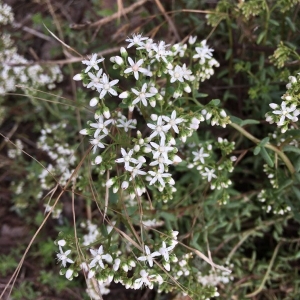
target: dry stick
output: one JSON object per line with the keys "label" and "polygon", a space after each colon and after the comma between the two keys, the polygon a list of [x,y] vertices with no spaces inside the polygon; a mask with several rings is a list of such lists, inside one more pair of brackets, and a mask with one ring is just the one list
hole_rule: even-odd
{"label": "dry stick", "polygon": [[174,24],[174,23],[170,17],[166,12],[160,1],[161,0],[155,0],[156,4],[158,8],[164,16],[168,23],[176,38],[176,39],[178,43],[181,39],[179,35],[175,25]]}
{"label": "dry stick", "polygon": [[[58,196],[54,204],[51,209],[48,213],[43,221],[30,241],[18,265],[16,269],[7,284],[0,296],[0,300],[2,298],[8,287],[11,283],[13,280],[13,283],[11,287],[8,295],[7,300],[10,299],[10,295],[12,291],[14,285],[20,271],[25,258],[29,250],[37,236],[50,216],[54,208],[63,194],[66,190],[72,179],[79,169],[87,156],[91,149],[91,146],[86,152],[84,156],[81,160],[69,179]],[[31,156],[24,151],[23,152],[36,161],[41,165],[41,163]],[[5,136],[0,133],[0,135],[4,137],[5,139]]]}

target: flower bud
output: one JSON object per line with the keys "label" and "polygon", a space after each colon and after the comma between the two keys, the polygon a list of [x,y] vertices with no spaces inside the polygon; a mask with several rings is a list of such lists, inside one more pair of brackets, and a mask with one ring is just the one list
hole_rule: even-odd
{"label": "flower bud", "polygon": [[156,114],[151,114],[150,118],[151,118],[152,121],[157,121],[158,117]]}
{"label": "flower bud", "polygon": [[194,36],[190,36],[188,41],[190,45],[192,45],[196,42],[197,36],[192,37]]}
{"label": "flower bud", "polygon": [[103,109],[103,114],[106,119],[109,119],[111,116],[110,112],[108,108],[108,107],[105,106]]}
{"label": "flower bud", "polygon": [[220,112],[220,117],[221,115],[224,119],[227,115],[226,112],[222,109]]}
{"label": "flower bud", "polygon": [[89,134],[88,129],[82,129],[82,131],[81,129],[79,133],[83,135],[88,135]]}
{"label": "flower bud", "polygon": [[95,163],[96,165],[101,164],[101,163],[103,160],[101,156],[102,155],[98,155],[95,159]]}
{"label": "flower bud", "polygon": [[124,99],[128,98],[129,94],[129,92],[127,91],[122,92],[120,95],[119,93],[119,98]]}
{"label": "flower bud", "polygon": [[121,47],[120,50],[121,55],[125,60],[128,56],[128,53],[126,49],[123,47]]}
{"label": "flower bud", "polygon": [[122,66],[124,63],[124,59],[123,61],[122,57],[118,56],[115,56],[115,63],[119,65],[120,66]]}
{"label": "flower bud", "polygon": [[129,184],[129,182],[127,181],[123,181],[121,185],[121,188],[124,190],[128,188]]}
{"label": "flower bud", "polygon": [[92,107],[96,106],[98,103],[98,99],[95,97],[91,99],[89,105]]}
{"label": "flower bud", "polygon": [[80,74],[76,74],[73,78],[73,80],[78,81],[82,80],[83,78],[82,74],[78,73]]}
{"label": "flower bud", "polygon": [[140,146],[139,145],[135,145],[133,149],[134,149],[135,152],[139,152],[140,150]]}

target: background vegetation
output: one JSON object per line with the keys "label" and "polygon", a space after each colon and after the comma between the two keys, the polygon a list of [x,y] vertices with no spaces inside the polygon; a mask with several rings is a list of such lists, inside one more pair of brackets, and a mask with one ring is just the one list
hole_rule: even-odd
{"label": "background vegetation", "polygon": [[[81,178],[75,190],[70,187],[59,200],[51,217],[44,223],[46,209],[52,205],[72,173],[80,163],[90,145],[79,133],[92,113],[88,104],[93,95],[72,79],[82,69],[81,60],[94,52],[107,57],[119,54],[120,47],[125,45],[124,40],[134,32],[172,44],[186,41],[190,35],[198,37],[198,41],[206,39],[220,65],[211,78],[199,85],[201,104],[206,105],[213,99],[220,99],[220,106],[229,114],[234,125],[224,128],[201,123],[197,137],[190,142],[215,143],[219,137],[235,143],[233,154],[238,158],[234,163],[234,171],[229,175],[232,185],[227,189],[211,191],[196,171],[186,172],[185,166],[179,166],[176,172],[177,192],[173,202],[150,213],[155,218],[164,222],[166,229],[180,230],[179,241],[204,253],[209,253],[217,264],[230,266],[232,273],[228,281],[218,281],[219,299],[297,299],[299,294],[299,235],[300,167],[299,132],[296,121],[283,134],[277,126],[266,121],[265,114],[270,111],[269,103],[280,103],[290,76],[296,76],[299,69],[299,0],[201,1],[164,1],[160,0],[120,1],[58,1],[54,0],[18,1],[2,1],[12,7],[14,22],[3,26],[3,34],[9,34],[12,41],[11,46],[23,59],[8,62],[7,45],[2,41],[0,80],[7,83],[9,75],[18,77],[21,71],[27,75],[27,80],[15,79],[0,97],[0,169],[0,225],[0,290],[8,289],[1,296],[8,300],[11,287],[11,299],[88,299],[84,277],[80,276],[71,282],[59,274],[59,267],[55,261],[57,247],[54,243],[60,231],[66,236],[74,236],[73,219],[76,215],[77,234],[82,237],[86,232],[84,226],[89,219],[99,225],[103,223],[96,204],[103,208],[103,201],[93,201],[90,173],[96,183],[96,175],[92,173],[87,158],[79,170]],[[191,299],[179,293],[159,294],[154,290],[126,290],[120,285],[112,283],[109,294],[102,299],[176,299]],[[189,263],[210,280],[211,267],[195,256]],[[17,277],[10,281],[19,262],[33,236],[34,240],[21,266]],[[41,66],[36,74],[46,74],[54,80],[44,81],[38,75],[31,77],[31,66]],[[280,155],[269,147],[270,143],[289,158],[291,166],[287,165]],[[75,212],[72,207],[72,196],[76,194]],[[183,156],[184,161],[191,159]]]}

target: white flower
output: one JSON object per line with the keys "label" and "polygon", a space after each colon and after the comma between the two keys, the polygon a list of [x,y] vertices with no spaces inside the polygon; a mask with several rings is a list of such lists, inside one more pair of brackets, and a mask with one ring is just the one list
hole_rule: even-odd
{"label": "white flower", "polygon": [[97,147],[101,148],[105,148],[104,144],[100,141],[105,137],[107,136],[105,135],[103,135],[99,136],[99,135],[95,138],[90,140],[90,142],[93,146],[93,151],[94,155],[97,149]]}
{"label": "white flower", "polygon": [[160,41],[159,44],[154,44],[152,47],[155,53],[155,55],[154,55],[157,61],[161,61],[162,60],[167,64],[168,64],[167,57],[171,55],[171,52],[167,50],[166,49],[167,46],[164,41]]}
{"label": "white flower", "polygon": [[118,163],[124,163],[125,165],[125,169],[129,167],[129,163],[131,162],[135,164],[137,164],[140,162],[137,159],[133,158],[132,157],[133,153],[133,149],[132,149],[127,153],[124,148],[121,148],[121,151],[123,158],[116,159],[115,161]]}
{"label": "white flower", "polygon": [[[98,91],[100,92],[100,94],[99,98],[101,99],[108,93],[114,96],[115,96],[119,95],[117,93],[112,87],[118,83],[120,81],[117,79],[113,80],[110,82],[108,77],[105,73],[104,75],[103,73],[102,82],[99,86],[99,87]],[[100,91],[100,89],[101,89],[103,90]]]}
{"label": "white flower", "polygon": [[124,41],[129,42],[129,45],[126,47],[129,48],[135,45],[142,46],[144,44],[143,41],[148,39],[148,37],[144,37],[140,34],[134,34],[133,33],[132,38],[128,38]]}
{"label": "white flower", "polygon": [[140,162],[139,164],[133,167],[131,166],[129,166],[125,169],[131,173],[131,175],[130,180],[131,180],[137,176],[135,175],[146,175],[147,173],[141,170],[140,169],[142,165]]}
{"label": "white flower", "polygon": [[[281,104],[281,110],[275,110],[274,109],[273,114],[277,115],[281,115],[280,120],[277,124],[278,126],[282,126],[284,121],[285,121],[285,118],[287,118],[293,121],[297,121],[298,119],[293,113],[293,115],[289,113],[296,111],[296,115],[298,115],[299,114],[297,110],[296,109],[296,105],[293,104],[289,107],[286,106],[286,102],[284,100]],[[274,107],[275,109],[274,103],[271,103],[270,106],[272,108]]]}
{"label": "white flower", "polygon": [[151,253],[149,248],[146,244],[145,246],[145,250],[146,254],[147,255],[139,257],[138,260],[143,261],[148,261],[149,266],[152,267],[153,265],[153,258],[157,256],[158,256],[162,255],[160,253],[156,251],[156,252]]}
{"label": "white flower", "polygon": [[167,122],[167,125],[165,125],[170,127],[168,128],[173,128],[173,129],[178,135],[179,131],[177,125],[178,124],[182,123],[184,120],[181,118],[176,118],[176,111],[174,110],[171,115],[171,118],[167,116],[162,116],[162,119]]}
{"label": "white flower", "polygon": [[125,74],[133,72],[135,79],[138,80],[139,78],[139,73],[137,72],[146,73],[148,72],[147,69],[141,67],[144,61],[145,60],[141,59],[137,62],[136,63],[131,59],[133,58],[128,57],[128,61],[130,65],[130,67],[124,70],[124,72]]}
{"label": "white flower", "polygon": [[168,160],[168,152],[174,150],[174,147],[169,146],[165,145],[165,139],[161,139],[160,144],[161,145],[156,144],[158,143],[150,142],[151,146],[156,150],[153,150],[153,158],[156,159],[161,156],[162,156],[166,159],[164,160]]}
{"label": "white flower", "polygon": [[148,171],[148,175],[149,173],[152,177],[150,181],[149,185],[153,185],[157,180],[161,185],[163,188],[165,185],[165,183],[163,178],[170,177],[171,177],[171,174],[169,173],[162,173],[160,169],[159,168],[156,172],[152,171]]}
{"label": "white flower", "polygon": [[156,93],[150,92],[146,92],[147,88],[147,83],[144,83],[141,89],[141,91],[139,91],[133,88],[131,89],[134,94],[138,96],[137,98],[133,100],[132,104],[134,105],[141,101],[145,107],[146,105],[147,107],[147,98],[153,97],[157,92],[157,89],[155,89],[156,91]]}
{"label": "white flower", "polygon": [[103,115],[100,115],[98,119],[97,123],[91,123],[90,126],[96,129],[94,135],[95,139],[102,131],[105,135],[108,135],[108,129],[105,127],[108,125],[113,121],[111,119],[104,121]]}
{"label": "white flower", "polygon": [[159,250],[159,252],[164,258],[167,263],[169,260],[169,252],[173,250],[175,246],[176,245],[174,245],[167,247],[166,248],[166,244],[163,240],[162,246]]}
{"label": "white flower", "polygon": [[153,45],[154,45],[156,44],[152,41],[154,40],[149,38],[145,41],[147,42],[141,42],[141,46],[136,48],[138,50],[144,49],[148,52],[149,52],[153,49]]}
{"label": "white flower", "polygon": [[92,54],[92,58],[91,56],[90,60],[83,60],[82,63],[88,66],[87,67],[85,70],[85,73],[89,72],[93,67],[95,70],[99,70],[98,62],[99,63],[105,60],[103,59],[105,58],[101,58],[97,60],[97,54]]}
{"label": "white flower", "polygon": [[136,279],[134,283],[134,288],[136,289],[140,289],[143,285],[147,286],[151,289],[153,288],[153,284],[150,280],[156,276],[156,275],[149,275],[145,270],[141,270],[140,272],[141,278]]}
{"label": "white flower", "polygon": [[90,77],[91,81],[87,86],[87,88],[96,88],[100,87],[100,84],[102,79],[101,75],[102,75],[103,70],[102,68],[95,74],[97,75],[92,74],[94,73],[88,72],[88,76]]}
{"label": "white flower", "polygon": [[170,126],[168,125],[164,125],[164,123],[161,116],[160,115],[157,119],[157,123],[156,125],[148,123],[147,126],[153,130],[153,131],[149,138],[151,139],[159,134],[162,139],[165,139],[165,132],[167,132],[169,130]]}
{"label": "white flower", "polygon": [[214,169],[210,169],[206,167],[205,166],[205,170],[206,172],[201,173],[201,175],[207,177],[208,181],[209,182],[210,182],[212,178],[216,178],[218,177],[214,174],[215,170]]}
{"label": "white flower", "polygon": [[197,161],[198,159],[203,165],[204,163],[204,158],[209,156],[209,154],[205,153],[204,154],[204,149],[202,146],[198,152],[193,152],[191,153],[195,156],[193,161]]}
{"label": "white flower", "polygon": [[74,263],[74,261],[69,258],[68,257],[68,256],[71,252],[71,250],[68,250],[64,252],[61,247],[60,245],[59,247],[60,253],[57,254],[57,260],[62,262],[62,266],[65,267],[66,267],[66,263],[68,262],[69,263]]}
{"label": "white flower", "polygon": [[159,165],[159,170],[162,174],[163,173],[165,169],[165,165],[169,165],[174,163],[171,160],[167,159],[166,160],[164,156],[160,156],[155,160],[153,161],[148,165],[152,166]]}
{"label": "white flower", "polygon": [[102,260],[104,259],[105,260],[110,263],[111,263],[113,259],[112,258],[110,254],[104,254],[103,248],[102,244],[97,251],[92,249],[90,249],[90,251],[94,258],[93,259],[90,263],[89,266],[91,268],[95,267],[98,263],[103,270],[105,268]]}
{"label": "white flower", "polygon": [[135,129],[136,128],[135,124],[136,126],[136,120],[134,119],[129,120],[125,121],[121,119],[116,120],[121,124],[116,125],[118,126],[116,127],[120,127],[124,128],[125,133],[126,131],[127,133],[130,128],[132,129]]}
{"label": "white flower", "polygon": [[182,81],[184,81],[183,76],[184,74],[181,67],[177,65],[174,70],[169,70],[169,74],[171,75],[171,79],[170,82],[172,83],[176,81],[184,82]]}
{"label": "white flower", "polygon": [[193,58],[199,58],[200,60],[200,64],[204,64],[205,60],[207,59],[211,59],[212,57],[212,53],[214,50],[209,48],[206,44],[206,40],[203,40],[201,43],[201,47],[196,47],[195,49],[197,53],[197,54],[194,55]]}

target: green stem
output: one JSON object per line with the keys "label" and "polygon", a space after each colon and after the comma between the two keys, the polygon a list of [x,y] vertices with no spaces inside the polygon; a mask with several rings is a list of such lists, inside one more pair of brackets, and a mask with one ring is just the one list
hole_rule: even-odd
{"label": "green stem", "polygon": [[[278,155],[283,161],[289,170],[292,175],[295,173],[295,170],[292,164],[289,159],[281,150],[269,143],[268,143],[263,146],[273,151],[278,154]],[[231,123],[230,126],[231,126],[241,133],[243,135],[256,144],[260,144],[260,140],[255,137],[248,132],[240,126],[234,123]]]}

